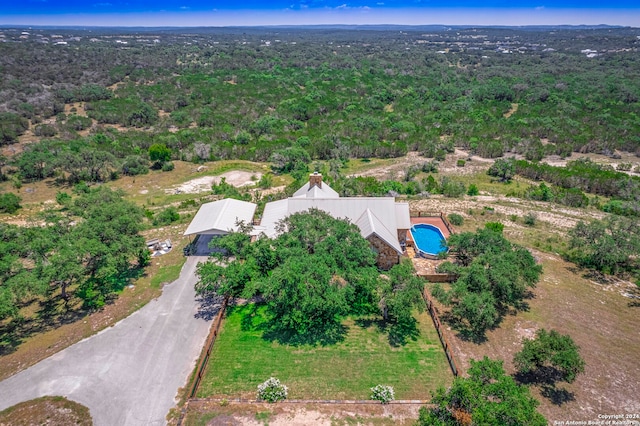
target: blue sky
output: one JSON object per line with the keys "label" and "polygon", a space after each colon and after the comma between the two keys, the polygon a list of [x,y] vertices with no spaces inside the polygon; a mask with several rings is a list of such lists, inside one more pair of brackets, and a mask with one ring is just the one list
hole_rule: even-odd
{"label": "blue sky", "polygon": [[284,0],[265,1],[247,0],[241,1],[223,0],[0,0],[0,24],[28,24],[153,26],[162,25],[180,26],[269,25],[292,24],[450,24],[493,25],[576,24],[614,24],[640,27],[640,2],[636,0],[612,0],[605,2],[598,0],[454,0]]}

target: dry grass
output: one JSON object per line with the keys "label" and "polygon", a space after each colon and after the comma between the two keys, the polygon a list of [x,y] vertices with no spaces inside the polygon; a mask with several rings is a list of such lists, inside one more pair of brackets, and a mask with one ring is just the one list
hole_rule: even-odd
{"label": "dry grass", "polygon": [[[557,253],[565,246],[565,233],[577,220],[601,217],[602,213],[590,210],[559,208],[550,204],[498,197],[476,197],[457,200],[441,198],[412,202],[412,210],[418,208],[461,213],[465,218],[464,225],[456,228],[460,231],[472,231],[490,221],[502,221],[505,225],[505,234],[511,240],[530,248],[542,264],[544,272],[526,311],[506,317],[498,329],[488,332],[486,342],[477,345],[451,332],[457,356],[468,369],[470,359],[479,359],[485,356],[504,360],[507,370],[513,374],[512,356],[520,350],[523,337],[533,337],[538,328],[555,329],[564,334],[569,334],[580,347],[582,355],[586,362],[586,371],[571,385],[559,384],[568,392],[556,395],[570,398],[561,405],[540,394],[540,389],[534,387],[534,393],[541,402],[540,410],[550,422],[565,420],[596,420],[598,414],[615,413],[640,413],[640,401],[637,397],[640,391],[640,334],[636,328],[640,305],[637,299],[640,295],[636,286],[627,282],[611,279],[604,284],[590,277],[570,263],[563,261]],[[521,216],[530,211],[538,212],[538,223],[532,227],[524,226]],[[510,219],[511,215],[517,215],[515,222]]]}
{"label": "dry grass", "polygon": [[633,300],[620,294],[629,290],[628,283],[601,284],[585,278],[583,273],[576,271],[574,265],[565,262],[556,256],[537,252],[544,269],[543,277],[534,292],[534,298],[529,301],[529,311],[507,316],[498,329],[488,332],[486,342],[479,345],[464,340],[455,334],[452,343],[456,348],[456,354],[467,369],[470,359],[479,359],[485,356],[504,360],[507,371],[514,373],[512,361],[514,354],[521,349],[522,338],[532,338],[538,328],[554,329],[563,334],[569,334],[579,346],[586,363],[586,370],[572,385],[560,384],[558,388],[564,388],[570,400],[561,404],[541,395],[539,389],[534,387],[534,394],[541,402],[540,410],[550,422],[570,419],[587,420],[596,420],[598,414],[615,413],[639,413],[640,403],[637,396],[640,392],[640,338],[637,328],[638,307]]}
{"label": "dry grass", "polygon": [[52,397],[48,396],[24,402],[21,403],[0,412],[0,425],[40,426],[49,425],[55,426],[62,425],[67,425],[90,426],[93,422],[88,408],[80,404],[59,396]]}
{"label": "dry grass", "polygon": [[240,425],[261,426],[267,424],[274,426],[307,426],[372,425],[377,426],[390,425],[413,425],[418,416],[419,404],[396,405],[368,404],[291,404],[286,402],[275,404],[259,403],[255,404],[239,403],[222,404],[208,401],[199,401],[189,405],[184,424],[189,426]]}

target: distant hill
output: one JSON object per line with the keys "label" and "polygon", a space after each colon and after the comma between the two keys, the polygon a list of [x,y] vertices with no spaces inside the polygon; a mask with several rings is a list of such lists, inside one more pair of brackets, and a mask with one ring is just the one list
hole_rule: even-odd
{"label": "distant hill", "polygon": [[536,31],[571,30],[594,30],[628,28],[628,26],[604,25],[538,25],[516,26],[492,25],[448,25],[442,24],[420,25],[396,25],[386,24],[364,25],[325,24],[321,25],[285,25],[263,26],[234,26],[222,27],[218,26],[206,27],[127,27],[115,26],[111,27],[105,26],[54,26],[22,25],[0,25],[4,29],[15,28],[24,29],[29,28],[47,30],[90,30],[122,32],[155,32],[160,31],[202,33],[224,30],[236,31],[277,30],[338,30],[361,31],[421,31],[440,32],[471,29],[475,28]]}

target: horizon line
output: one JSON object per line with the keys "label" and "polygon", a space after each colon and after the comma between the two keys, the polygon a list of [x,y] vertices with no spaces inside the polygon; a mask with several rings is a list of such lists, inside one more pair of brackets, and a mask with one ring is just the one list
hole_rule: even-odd
{"label": "horizon line", "polygon": [[[478,8],[431,8],[315,10],[311,11],[286,9],[268,11],[256,9],[193,11],[176,12],[168,11],[105,13],[39,14],[3,15],[0,26],[63,26],[86,27],[142,27],[146,28],[169,27],[175,28],[194,27],[256,27],[311,26],[315,25],[336,26],[396,25],[401,26],[504,26],[515,27],[538,26],[596,26],[600,25],[619,26],[636,28],[640,27],[640,8],[612,9],[598,8]],[[435,24],[426,22],[450,22],[447,24]]]}

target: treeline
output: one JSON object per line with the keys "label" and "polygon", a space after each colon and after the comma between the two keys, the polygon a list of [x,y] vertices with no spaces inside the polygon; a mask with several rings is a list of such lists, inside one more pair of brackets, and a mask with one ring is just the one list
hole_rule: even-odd
{"label": "treeline", "polygon": [[141,209],[123,199],[123,194],[102,186],[92,189],[79,185],[74,196],[66,193],[58,193],[59,208],[45,211],[39,219],[42,225],[21,227],[0,223],[0,319],[20,317],[20,309],[34,300],[45,300],[44,306],[54,306],[63,301],[65,306],[74,305],[73,300],[80,300],[85,308],[97,308],[107,302],[112,295],[127,285],[134,269],[148,263],[150,255],[139,232],[143,217]]}
{"label": "treeline", "polygon": [[19,186],[22,181],[34,181],[54,177],[59,181],[74,184],[81,182],[94,183],[117,179],[121,175],[132,175],[147,174],[150,168],[168,171],[174,169],[171,162],[172,150],[163,144],[154,144],[147,146],[143,150],[141,146],[130,146],[121,151],[112,149],[118,143],[104,134],[97,134],[92,137],[67,143],[57,140],[47,140],[29,145],[22,154],[9,163],[15,168],[14,183]]}
{"label": "treeline", "polygon": [[[561,36],[530,32],[487,30],[487,38],[473,42],[470,31],[457,34],[438,34],[430,41],[419,32],[391,36],[387,31],[340,32],[300,31],[239,33],[234,31],[186,36],[173,33],[160,35],[161,43],[131,41],[126,49],[112,42],[79,42],[76,49],[30,43],[4,43],[0,48],[0,63],[5,77],[0,84],[0,108],[32,121],[59,114],[65,102],[84,101],[90,117],[103,124],[117,124],[127,127],[150,127],[151,137],[171,138],[182,130],[192,132],[193,140],[181,142],[180,153],[186,159],[199,160],[206,151],[209,159],[226,158],[265,160],[275,151],[306,137],[310,143],[303,148],[315,159],[328,159],[348,153],[356,157],[396,157],[412,149],[436,155],[445,141],[491,159],[510,151],[534,161],[552,153],[567,156],[576,150],[612,154],[616,148],[633,152],[640,148],[640,124],[636,112],[640,96],[638,56],[621,50],[590,59],[572,49],[560,51],[572,33],[563,32]],[[624,30],[590,34],[589,43],[632,48],[637,41]],[[515,45],[528,48],[515,56],[495,52],[501,46]],[[60,138],[67,140],[78,138],[73,132],[57,131]],[[264,37],[287,38],[264,46]],[[544,43],[557,44],[556,51],[542,49]],[[458,48],[460,42],[475,46],[476,50]],[[194,152],[196,142],[208,147]],[[121,82],[113,92],[105,87]],[[443,42],[450,53],[438,53],[443,47]]]}
{"label": "treeline", "polygon": [[585,158],[568,162],[565,167],[557,167],[542,163],[536,163],[520,160],[513,162],[516,173],[533,180],[542,180],[556,185],[562,189],[555,191],[545,185],[541,184],[539,188],[530,191],[530,198],[544,201],[559,200],[565,204],[579,207],[587,204],[581,191],[613,198],[603,205],[597,203],[597,207],[605,211],[621,215],[634,216],[640,215],[640,178],[615,170],[611,166],[599,164]]}

